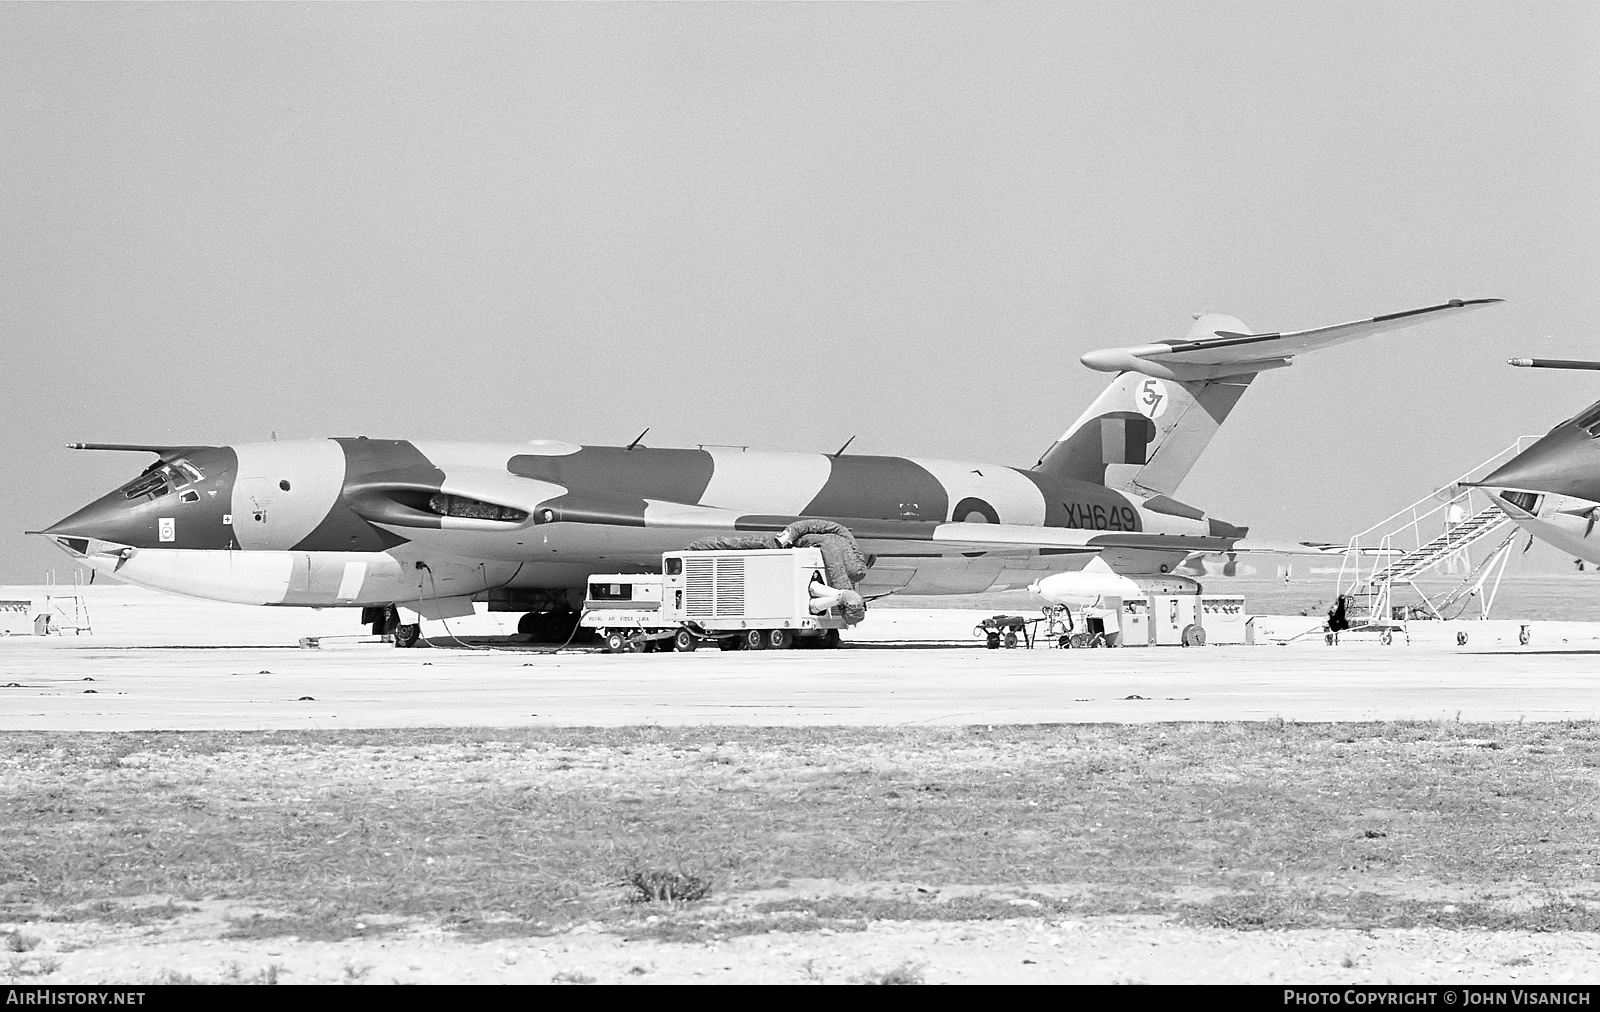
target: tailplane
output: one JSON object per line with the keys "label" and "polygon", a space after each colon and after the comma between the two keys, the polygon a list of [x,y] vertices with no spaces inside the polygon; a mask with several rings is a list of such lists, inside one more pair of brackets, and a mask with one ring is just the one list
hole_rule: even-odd
{"label": "tailplane", "polygon": [[1087,352],[1080,360],[1089,368],[1118,374],[1082,416],[1042,456],[1033,470],[1046,475],[1172,496],[1259,371],[1290,366],[1298,354],[1406,328],[1502,301],[1483,299],[1448,303],[1324,328],[1288,333],[1251,334],[1237,317],[1201,314],[1183,340]]}

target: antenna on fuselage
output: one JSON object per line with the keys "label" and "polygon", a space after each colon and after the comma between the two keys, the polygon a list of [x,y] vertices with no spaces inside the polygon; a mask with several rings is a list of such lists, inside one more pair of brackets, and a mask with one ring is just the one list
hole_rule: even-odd
{"label": "antenna on fuselage", "polygon": [[836,458],[842,456],[850,444],[857,438],[857,435],[853,435],[834,453],[831,456]]}
{"label": "antenna on fuselage", "polygon": [[650,431],[650,427],[648,427],[643,431],[629,444],[625,448],[626,451],[630,451],[638,447],[646,434]]}

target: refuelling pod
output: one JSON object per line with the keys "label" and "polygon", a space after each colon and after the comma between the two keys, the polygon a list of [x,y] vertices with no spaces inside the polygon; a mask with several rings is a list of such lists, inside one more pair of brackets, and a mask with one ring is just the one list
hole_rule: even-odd
{"label": "refuelling pod", "polygon": [[1097,607],[1108,599],[1131,600],[1159,595],[1166,596],[1200,595],[1202,587],[1199,581],[1176,575],[1126,577],[1106,569],[1087,568],[1081,571],[1058,573],[1038,580],[1028,588],[1054,604],[1076,607]]}

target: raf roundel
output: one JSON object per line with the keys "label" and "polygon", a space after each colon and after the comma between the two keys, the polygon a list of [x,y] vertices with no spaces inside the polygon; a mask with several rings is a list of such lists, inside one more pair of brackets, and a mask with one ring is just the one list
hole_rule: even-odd
{"label": "raf roundel", "polygon": [[1146,418],[1157,419],[1166,409],[1168,401],[1168,394],[1165,386],[1161,380],[1154,378],[1146,378],[1139,385],[1136,398],[1137,408]]}

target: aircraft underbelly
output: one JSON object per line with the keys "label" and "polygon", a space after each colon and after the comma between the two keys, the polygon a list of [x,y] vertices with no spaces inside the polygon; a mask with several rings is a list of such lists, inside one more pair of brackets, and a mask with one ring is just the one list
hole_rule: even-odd
{"label": "aircraft underbelly", "polygon": [[1514,521],[1527,532],[1542,540],[1564,553],[1589,563],[1600,564],[1600,529],[1594,528],[1586,518],[1560,514],[1552,514],[1539,519],[1513,517]]}
{"label": "aircraft underbelly", "polygon": [[95,569],[124,582],[164,592],[241,604],[316,607],[353,607],[465,597],[506,585],[518,571],[518,565],[434,556],[425,557],[425,567],[418,570],[412,557],[381,553],[137,549],[125,558],[112,554],[89,555],[84,561]]}

